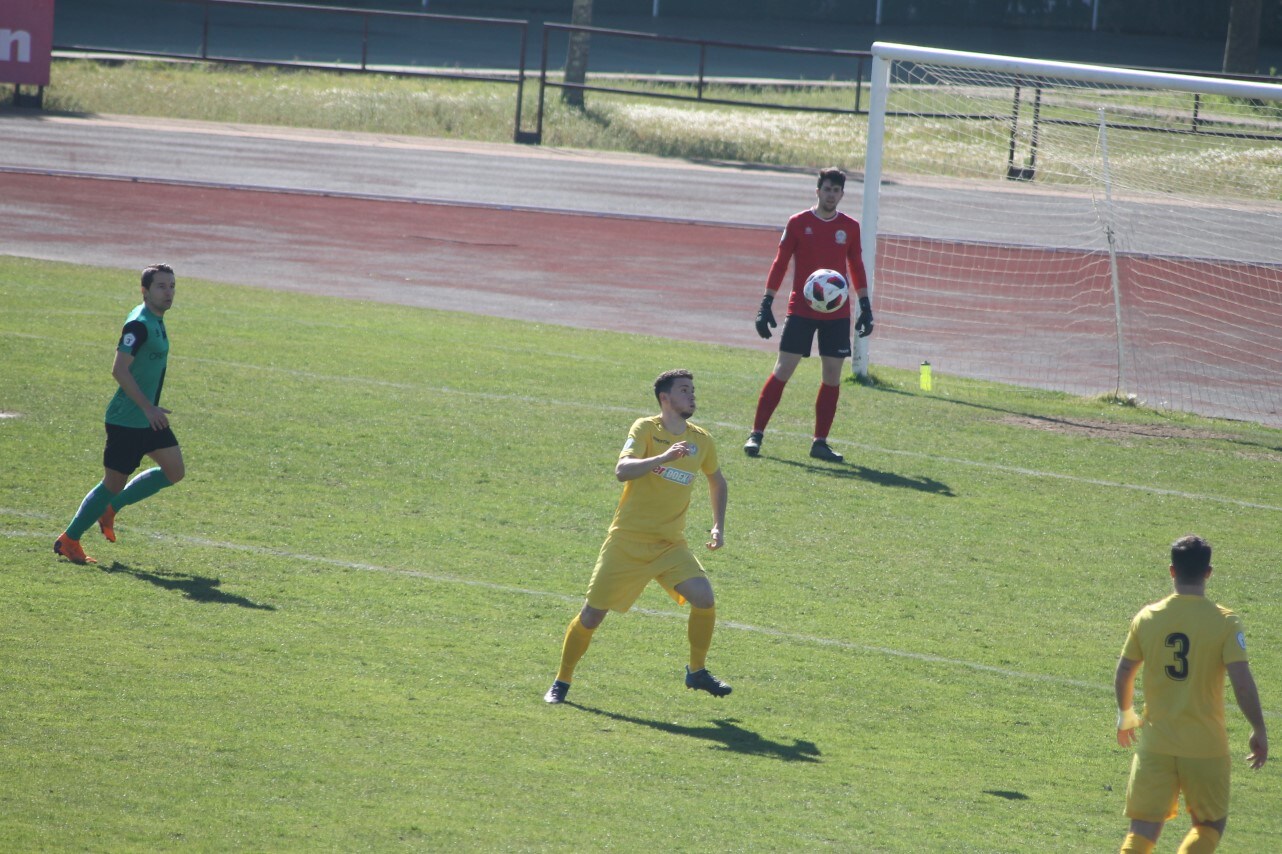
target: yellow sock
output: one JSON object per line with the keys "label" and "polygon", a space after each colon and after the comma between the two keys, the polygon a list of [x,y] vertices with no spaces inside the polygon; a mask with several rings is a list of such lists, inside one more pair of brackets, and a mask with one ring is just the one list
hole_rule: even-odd
{"label": "yellow sock", "polygon": [[1128,833],[1118,854],[1152,854],[1156,846],[1156,842],[1136,833]]}
{"label": "yellow sock", "polygon": [[564,637],[561,661],[556,679],[567,683],[571,682],[575,667],[587,650],[592,638],[593,631],[584,627],[580,620],[580,616],[576,615],[569,625]]}
{"label": "yellow sock", "polygon": [[1194,825],[1178,849],[1178,854],[1210,854],[1215,851],[1221,838],[1221,834],[1215,829],[1206,825]]}
{"label": "yellow sock", "polygon": [[706,668],[706,658],[710,648],[716,619],[716,611],[715,607],[704,609],[691,606],[690,614],[688,620],[688,636],[691,650],[689,666],[691,673]]}

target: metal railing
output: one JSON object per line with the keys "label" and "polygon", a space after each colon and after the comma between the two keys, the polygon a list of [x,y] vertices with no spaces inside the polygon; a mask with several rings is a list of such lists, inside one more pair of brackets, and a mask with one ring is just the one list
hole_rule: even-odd
{"label": "metal railing", "polygon": [[[77,44],[54,44],[54,50],[108,52],[113,54],[168,59],[183,59],[254,66],[386,74],[392,76],[461,79],[511,84],[516,87],[514,130],[514,141],[522,141],[520,132],[526,75],[525,68],[529,21],[514,19],[484,18],[415,12],[388,11],[338,6],[321,6],[292,3],[268,3],[255,0],[176,0],[180,3],[203,5],[199,50],[195,53],[140,50]],[[223,55],[211,50],[210,39],[211,20],[213,10],[226,7],[256,10],[279,10],[360,19],[360,63],[315,62]],[[372,20],[412,20],[514,30],[519,33],[519,45],[516,52],[514,73],[492,73],[370,64],[370,24]]]}
{"label": "metal railing", "polygon": [[[535,132],[522,135],[525,142],[541,143],[545,108],[546,89],[550,88],[618,94],[640,97],[767,109],[849,115],[867,115],[867,110],[862,107],[862,94],[866,76],[866,64],[873,57],[870,51],[862,51],[763,45],[690,38],[568,24],[544,23],[542,29],[541,55]],[[856,64],[854,79],[848,84],[853,88],[853,108],[788,105],[752,100],[706,97],[705,93],[709,80],[706,72],[709,47],[721,49],[788,54],[815,57],[831,57],[854,60]],[[670,78],[692,83],[695,88],[695,95],[658,92],[553,80],[549,75],[549,35],[556,32],[563,32],[571,37],[575,34],[608,36],[637,41],[687,45],[698,49],[696,75],[684,78]],[[771,85],[770,81],[756,80],[751,84],[757,88]],[[802,85],[778,80],[777,85]]]}
{"label": "metal railing", "polygon": [[[480,81],[515,85],[513,139],[516,143],[542,143],[547,92],[549,88],[718,105],[857,116],[866,114],[864,94],[872,52],[742,43],[548,22],[542,24],[538,95],[534,131],[522,130],[529,20],[475,17],[255,0],[174,0],[174,5],[202,6],[198,52],[140,50],[98,45],[54,44],[56,50],[104,52],[119,55],[287,68]],[[283,10],[293,16],[314,14],[330,18],[359,20],[359,62],[312,62],[295,59],[254,58],[219,53],[211,47],[211,30],[217,23],[215,12],[221,9],[244,9],[254,13]],[[371,63],[371,21],[422,21],[433,24],[514,31],[519,35],[516,55],[509,60],[512,71],[448,69]],[[562,32],[570,40],[577,34],[636,42],[690,47],[696,70],[693,74],[653,76],[665,82],[692,86],[693,94],[604,84],[613,77],[599,71],[590,72],[594,82],[571,83],[549,72],[549,38]],[[840,65],[853,61],[853,78],[836,80],[770,79],[708,75],[708,50],[785,54],[803,59],[834,58]],[[941,115],[937,118],[1010,122],[1007,175],[1014,180],[1031,180],[1035,177],[1039,127],[1060,122],[1041,115],[1042,90],[1034,83],[1027,86],[1034,89],[1031,143],[1026,165],[1016,163],[1016,140],[1021,117],[1021,81],[1016,81],[1009,115]],[[832,107],[774,103],[758,99],[707,96],[709,84],[717,84],[719,95],[736,85],[749,89],[817,88],[850,89],[851,107]],[[1212,134],[1214,129],[1200,117],[1196,98],[1191,106],[1191,131]],[[1254,76],[1205,73],[1201,76],[1254,80],[1276,80]],[[40,99],[19,101],[21,94],[15,90],[15,105],[40,106]],[[356,27],[339,35],[352,37],[355,49]],[[627,73],[629,80],[644,80],[646,75]],[[1262,135],[1260,139],[1275,140],[1276,136]]]}

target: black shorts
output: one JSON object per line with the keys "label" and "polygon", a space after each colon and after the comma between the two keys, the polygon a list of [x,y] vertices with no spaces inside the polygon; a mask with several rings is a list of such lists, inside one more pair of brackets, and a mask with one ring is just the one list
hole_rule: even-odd
{"label": "black shorts", "polygon": [[105,423],[107,437],[103,455],[103,467],[128,475],[137,469],[145,455],[153,451],[178,446],[178,440],[170,428],[157,431],[149,427],[143,428],[135,428]]}
{"label": "black shorts", "polygon": [[811,348],[816,332],[818,333],[819,351],[820,356],[844,358],[851,357],[851,325],[849,317],[827,320],[814,319],[797,315],[787,315],[780,340],[780,351],[807,357],[811,356]]}

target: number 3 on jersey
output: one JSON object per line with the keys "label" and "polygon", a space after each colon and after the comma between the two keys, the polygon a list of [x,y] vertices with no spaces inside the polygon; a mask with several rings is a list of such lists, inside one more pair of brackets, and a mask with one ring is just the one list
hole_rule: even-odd
{"label": "number 3 on jersey", "polygon": [[1174,649],[1175,664],[1166,666],[1165,671],[1168,678],[1177,681],[1181,681],[1187,678],[1189,673],[1188,655],[1190,643],[1188,636],[1183,633],[1177,632],[1168,635],[1165,641],[1166,646]]}

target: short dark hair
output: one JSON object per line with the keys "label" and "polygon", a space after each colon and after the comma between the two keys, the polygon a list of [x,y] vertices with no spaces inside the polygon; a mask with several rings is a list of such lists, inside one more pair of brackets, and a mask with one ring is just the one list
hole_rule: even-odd
{"label": "short dark hair", "polygon": [[147,266],[142,272],[141,279],[141,286],[145,289],[149,289],[156,273],[161,272],[173,274],[173,270],[169,265],[162,263],[158,263]]}
{"label": "short dark hair", "polygon": [[829,167],[821,170],[818,174],[817,188],[822,186],[825,180],[829,181],[844,189],[844,185],[846,181],[846,174],[840,169],[836,167]]}
{"label": "short dark hair", "polygon": [[694,377],[691,371],[684,369],[672,369],[664,372],[657,377],[654,383],[654,392],[657,401],[661,393],[670,393],[672,387],[675,381],[680,378],[687,378],[693,381]]}
{"label": "short dark hair", "polygon": [[1171,565],[1174,567],[1177,581],[1188,584],[1197,583],[1204,579],[1211,565],[1212,547],[1208,541],[1196,535],[1187,535],[1176,540],[1171,546]]}

